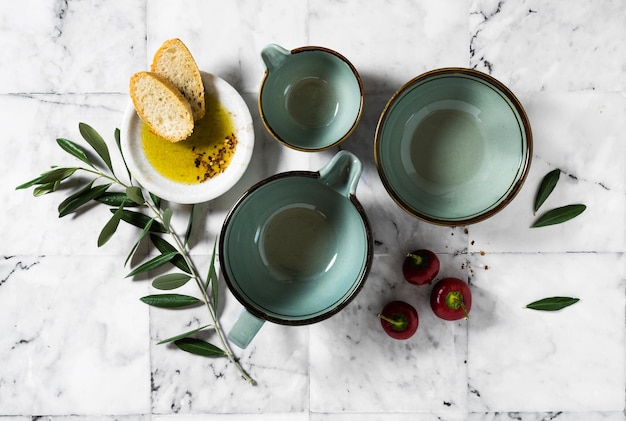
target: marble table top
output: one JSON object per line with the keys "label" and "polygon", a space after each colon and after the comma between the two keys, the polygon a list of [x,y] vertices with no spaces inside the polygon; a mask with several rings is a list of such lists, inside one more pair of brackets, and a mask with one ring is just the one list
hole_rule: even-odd
{"label": "marble table top", "polygon": [[[613,0],[529,1],[326,0],[218,1],[114,0],[105,2],[25,0],[0,4],[0,98],[3,151],[0,155],[2,217],[0,221],[0,415],[2,420],[48,419],[159,420],[420,420],[525,420],[624,421],[626,374],[625,296],[626,284],[626,2]],[[80,141],[78,122],[85,122],[99,131],[114,150],[113,134],[128,103],[128,81],[132,73],[146,69],[160,43],[174,36],[184,40],[203,70],[220,76],[241,92],[254,118],[256,143],[252,161],[242,180],[224,196],[198,206],[195,213],[202,221],[190,239],[193,258],[205,269],[227,210],[250,185],[272,174],[288,170],[319,169],[339,148],[314,154],[289,150],[274,140],[260,122],[256,101],[264,67],[258,52],[270,42],[289,48],[315,44],[335,49],[351,60],[361,75],[365,89],[364,113],[357,130],[339,147],[353,152],[365,163],[357,194],[371,220],[375,241],[373,269],[360,295],[338,315],[307,328],[266,324],[248,348],[234,352],[258,384],[250,387],[226,360],[197,357],[156,342],[205,323],[203,309],[171,311],[148,307],[137,299],[153,291],[148,278],[125,279],[124,260],[139,232],[126,225],[103,248],[96,247],[97,235],[109,214],[104,207],[58,219],[57,208],[63,192],[34,198],[29,190],[14,189],[50,166],[74,162],[54,141],[59,137]],[[386,193],[374,165],[373,138],[380,112],[395,90],[424,71],[449,66],[473,68],[496,77],[517,95],[530,117],[534,140],[533,166],[522,190],[510,205],[488,221],[452,229],[421,222],[400,209]],[[445,322],[435,317],[427,306],[429,287],[418,288],[403,281],[399,269],[404,253],[416,247],[434,250],[442,262],[442,273],[469,281],[475,298],[469,321]],[[546,203],[550,207],[583,202],[588,209],[576,219],[561,225],[531,230],[533,199],[542,176],[558,167],[562,172],[560,183]],[[391,299],[403,299],[417,306],[421,324],[414,338],[396,342],[383,334],[376,313]],[[523,307],[532,300],[555,295],[577,296],[581,302],[559,312],[534,312]],[[222,286],[221,320],[226,327],[232,325],[242,307]]]}

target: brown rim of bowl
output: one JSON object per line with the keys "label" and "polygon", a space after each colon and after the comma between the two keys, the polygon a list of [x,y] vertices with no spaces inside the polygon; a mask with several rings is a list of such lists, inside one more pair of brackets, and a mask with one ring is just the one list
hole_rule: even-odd
{"label": "brown rim of bowl", "polygon": [[289,148],[305,152],[316,152],[330,149],[340,144],[350,136],[356,128],[362,116],[364,104],[364,90],[361,78],[357,70],[348,59],[339,53],[326,47],[314,46],[305,46],[290,50],[291,55],[303,52],[316,51],[321,51],[329,53],[337,57],[347,64],[355,76],[359,86],[360,96],[359,111],[351,127],[341,138],[330,145],[319,148],[304,148],[293,145],[281,138],[272,128],[266,118],[261,106],[262,102],[263,90],[264,85],[269,75],[269,71],[266,69],[260,86],[257,104],[262,122],[265,127],[272,136],[278,141]]}
{"label": "brown rim of bowl", "polygon": [[273,175],[260,181],[245,191],[230,209],[224,221],[220,231],[219,242],[219,251],[218,256],[220,265],[220,269],[229,290],[245,309],[258,318],[278,324],[293,326],[298,326],[316,323],[331,317],[339,312],[349,304],[359,293],[362,289],[370,273],[373,261],[373,234],[369,220],[363,207],[354,194],[350,194],[347,198],[357,210],[363,222],[367,243],[365,266],[359,277],[357,287],[342,301],[338,305],[327,312],[321,315],[304,319],[294,320],[285,319],[271,315],[252,305],[246,303],[246,299],[233,285],[232,281],[224,269],[226,265],[224,246],[225,231],[236,210],[245,199],[255,191],[267,184],[278,179],[294,176],[316,178],[320,178],[320,173],[317,171],[289,171]]}
{"label": "brown rim of bowl", "polygon": [[[411,215],[425,221],[438,225],[454,227],[473,224],[488,219],[506,207],[519,193],[529,172],[533,153],[532,131],[528,117],[521,103],[508,87],[493,77],[489,75],[476,70],[467,68],[448,67],[431,70],[412,79],[406,83],[394,93],[385,106],[380,116],[376,127],[374,145],[374,160],[381,180],[386,190],[399,207]],[[522,173],[520,177],[506,196],[498,205],[488,211],[472,217],[458,220],[448,220],[436,218],[419,212],[413,209],[398,196],[384,174],[380,160],[378,148],[383,124],[387,118],[389,109],[402,94],[417,82],[438,75],[455,73],[469,75],[483,80],[494,86],[505,96],[509,99],[518,113],[526,136],[527,146],[527,154],[520,166]]]}

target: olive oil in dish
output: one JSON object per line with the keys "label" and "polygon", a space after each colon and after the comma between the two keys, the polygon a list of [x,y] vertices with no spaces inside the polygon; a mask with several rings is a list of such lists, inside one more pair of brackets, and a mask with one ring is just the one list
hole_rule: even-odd
{"label": "olive oil in dish", "polygon": [[193,133],[185,140],[178,142],[171,142],[154,134],[146,124],[142,122],[141,131],[142,145],[148,161],[160,174],[169,179],[180,183],[189,184],[201,183],[214,177],[224,171],[229,164],[236,149],[237,141],[233,119],[229,112],[222,106],[217,98],[206,96],[206,112],[203,118],[195,122]]}

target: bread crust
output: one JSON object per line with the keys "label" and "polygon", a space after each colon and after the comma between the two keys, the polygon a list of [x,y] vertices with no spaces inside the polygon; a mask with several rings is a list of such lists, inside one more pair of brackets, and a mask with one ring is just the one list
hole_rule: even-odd
{"label": "bread crust", "polygon": [[164,77],[174,84],[191,105],[194,120],[199,120],[205,115],[205,91],[200,72],[195,60],[186,46],[179,38],[174,38],[165,41],[155,53],[150,69],[151,72],[156,73]]}
{"label": "bread crust", "polygon": [[132,75],[130,80],[129,93],[139,117],[147,124],[154,133],[163,138],[172,142],[177,142],[185,139],[193,132],[194,122],[191,106],[174,84],[164,77],[156,73],[142,71]]}

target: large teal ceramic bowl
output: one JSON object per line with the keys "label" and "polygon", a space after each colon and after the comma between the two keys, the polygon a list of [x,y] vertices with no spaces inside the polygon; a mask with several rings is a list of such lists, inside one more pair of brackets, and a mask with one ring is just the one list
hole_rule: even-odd
{"label": "large teal ceramic bowl", "polygon": [[375,139],[375,159],[379,174],[386,189],[399,206],[414,216],[436,224],[452,226],[472,224],[490,217],[505,207],[518,193],[528,173],[532,155],[532,136],[529,121],[521,104],[509,89],[491,76],[474,70],[459,68],[445,68],[428,72],[413,79],[396,92],[388,102],[378,122]]}

